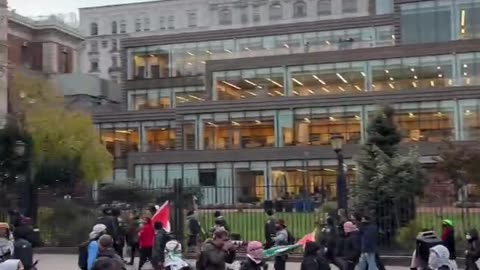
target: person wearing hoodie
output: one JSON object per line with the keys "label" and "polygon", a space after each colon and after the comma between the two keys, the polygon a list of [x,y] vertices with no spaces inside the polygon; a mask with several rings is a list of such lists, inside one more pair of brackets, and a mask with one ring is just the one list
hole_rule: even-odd
{"label": "person wearing hoodie", "polygon": [[469,231],[469,232],[466,236],[466,237],[468,244],[467,250],[465,252],[466,266],[466,270],[479,270],[479,268],[477,262],[480,258],[480,242],[478,232],[475,228]]}
{"label": "person wearing hoodie", "polygon": [[139,237],[140,257],[139,268],[137,269],[141,270],[144,265],[147,261],[147,260],[151,260],[152,254],[152,250],[154,242],[155,232],[153,227],[151,223],[151,219],[152,218],[146,217],[143,224],[142,228],[139,233]]}
{"label": "person wearing hoodie", "polygon": [[88,270],[92,270],[94,264],[97,258],[98,252],[99,250],[98,241],[102,235],[106,234],[107,228],[104,224],[97,224],[92,228],[92,231],[89,235],[89,242],[87,250],[87,268]]}
{"label": "person wearing hoodie", "polygon": [[330,270],[330,266],[328,262],[320,255],[321,251],[320,252],[321,247],[318,243],[314,242],[307,242],[305,246],[304,257],[301,264],[301,270]]}
{"label": "person wearing hoodie", "polygon": [[444,246],[442,245],[437,245],[430,249],[430,252],[428,262],[428,266],[430,270],[454,270],[456,269],[451,263],[449,250]]}
{"label": "person wearing hoodie", "polygon": [[192,269],[192,268],[189,263],[184,260],[182,256],[182,246],[179,242],[175,240],[171,240],[166,243],[165,248],[165,260],[164,267],[165,265],[165,270],[188,270]]}
{"label": "person wearing hoodie", "polygon": [[358,264],[359,259],[361,252],[360,233],[357,227],[352,222],[348,221],[343,224],[343,230],[345,234],[344,251],[343,253],[346,264],[346,270],[354,270],[356,265]]}
{"label": "person wearing hoodie", "polygon": [[[126,268],[121,257],[117,253],[117,252],[114,248],[114,239],[109,235],[102,235],[98,241],[98,253],[97,258],[93,266],[92,270],[102,270],[106,269],[117,270],[126,270]],[[106,264],[110,266],[110,268],[106,268]]]}
{"label": "person wearing hoodie", "polygon": [[364,216],[362,219],[362,225],[360,233],[361,237],[361,253],[358,265],[358,269],[362,270],[366,269],[371,270],[379,270],[377,259],[376,257],[377,253],[377,238],[378,232],[377,228],[371,221],[370,217]]}
{"label": "person wearing hoodie", "polygon": [[450,260],[452,261],[452,265],[456,266],[456,253],[455,234],[454,225],[452,221],[449,219],[444,219],[442,222],[442,236],[441,238],[443,242],[443,244],[448,250],[450,254]]}
{"label": "person wearing hoodie", "polygon": [[241,264],[240,270],[267,270],[268,268],[268,264],[264,261],[263,254],[264,251],[262,243],[257,241],[253,241],[248,243],[247,248],[247,254],[246,258]]}

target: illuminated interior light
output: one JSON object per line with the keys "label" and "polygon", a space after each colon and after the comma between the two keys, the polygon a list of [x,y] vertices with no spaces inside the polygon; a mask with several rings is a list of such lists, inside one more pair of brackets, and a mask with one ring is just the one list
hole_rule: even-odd
{"label": "illuminated interior light", "polygon": [[360,72],[363,77],[366,77],[366,74],[364,72]]}
{"label": "illuminated interior light", "polygon": [[148,55],[151,57],[156,57],[152,54]]}
{"label": "illuminated interior light", "polygon": [[327,168],[322,169],[325,171],[332,172],[336,172],[336,170]]}
{"label": "illuminated interior light", "polygon": [[437,66],[437,70],[441,70],[441,66]]}
{"label": "illuminated interior light", "polygon": [[443,78],[443,74],[438,74],[439,79],[440,78]]}
{"label": "illuminated interior light", "polygon": [[385,73],[389,74],[389,70],[385,70]]}
{"label": "illuminated interior light", "polygon": [[396,38],[394,34],[392,34],[392,39],[395,40]]}
{"label": "illuminated interior light", "polygon": [[328,45],[332,45],[331,44],[328,40],[324,42]]}
{"label": "illuminated interior light", "polygon": [[247,79],[244,79],[244,81],[251,85],[257,87],[255,86],[259,86],[258,85],[251,81]]}
{"label": "illuminated interior light", "polygon": [[224,49],[224,51],[230,53],[231,55],[232,51],[228,49]]}
{"label": "illuminated interior light", "polygon": [[277,90],[274,91],[274,92],[279,95],[281,96],[285,96],[283,95],[285,94]]}
{"label": "illuminated interior light", "polygon": [[468,68],[468,65],[466,64],[463,65],[464,68]]}
{"label": "illuminated interior light", "polygon": [[333,117],[329,117],[329,120],[331,121],[335,121],[337,120]]}
{"label": "illuminated interior light", "polygon": [[321,84],[325,85],[327,84],[316,75],[312,75],[315,79],[321,83]]}
{"label": "illuminated interior light", "polygon": [[260,124],[263,123],[259,120],[255,120],[255,121],[256,124]]}
{"label": "illuminated interior light", "polygon": [[282,88],[283,88],[283,85],[275,81],[270,78],[267,78],[266,80]]}
{"label": "illuminated interior light", "polygon": [[205,101],[205,99],[192,95],[187,95],[190,97],[197,100],[201,101]]}
{"label": "illuminated interior light", "polygon": [[464,76],[468,76],[468,73],[466,72],[463,73]]}
{"label": "illuminated interior light", "polygon": [[467,116],[471,115],[472,114],[470,110],[466,110],[464,114]]}
{"label": "illuminated interior light", "polygon": [[232,125],[236,126],[240,126],[240,123],[239,123],[235,121],[231,121]]}
{"label": "illuminated interior light", "polygon": [[308,92],[311,94],[315,94],[315,92],[313,90],[309,89],[308,88]]}
{"label": "illuminated interior light", "polygon": [[362,90],[358,85],[354,85],[354,86],[358,91],[362,91]]}
{"label": "illuminated interior light", "polygon": [[466,83],[468,85],[472,84],[471,83],[471,78],[467,78]]}
{"label": "illuminated interior light", "polygon": [[238,90],[241,90],[241,88],[235,85],[224,80],[224,81],[221,82],[232,87]]}
{"label": "illuminated interior light", "polygon": [[186,53],[189,54],[190,56],[194,56],[196,55],[189,51]]}
{"label": "illuminated interior light", "polygon": [[210,51],[208,50],[204,51],[208,54],[212,55],[213,53]]}
{"label": "illuminated interior light", "polygon": [[299,92],[295,90],[293,90],[292,93],[296,95],[299,95]]}
{"label": "illuminated interior light", "polygon": [[275,96],[270,92],[267,94],[270,96]]}
{"label": "illuminated interior light", "polygon": [[190,62],[188,62],[187,65],[191,65],[189,66],[194,65]]}
{"label": "illuminated interior light", "polygon": [[206,64],[206,61],[201,61],[202,64]]}
{"label": "illuminated interior light", "polygon": [[372,84],[372,88],[376,88],[376,85],[374,84]]}
{"label": "illuminated interior light", "polygon": [[207,122],[207,124],[211,126],[217,127],[219,126],[211,122]]}
{"label": "illuminated interior light", "polygon": [[354,116],[356,120],[361,120],[361,117],[357,115]]}
{"label": "illuminated interior light", "polygon": [[326,87],[322,87],[322,90],[326,92],[326,93],[330,93],[330,89],[329,91]]}
{"label": "illuminated interior light", "polygon": [[414,82],[412,82],[413,87],[417,88],[417,84],[414,80]]}
{"label": "illuminated interior light", "polygon": [[304,118],[304,122],[309,123],[311,122],[309,118]]}
{"label": "illuminated interior light", "polygon": [[241,95],[240,98],[247,98],[243,95]]}
{"label": "illuminated interior light", "polygon": [[416,80],[419,78],[417,77],[419,76],[415,75],[412,77]]}
{"label": "illuminated interior light", "polygon": [[452,79],[449,79],[448,82],[449,85],[452,85],[453,83]]}
{"label": "illuminated interior light", "polygon": [[340,91],[341,90],[343,92],[345,92],[345,89],[340,86],[338,87]]}
{"label": "illuminated interior light", "polygon": [[299,85],[304,86],[304,84],[295,78],[292,78],[292,82],[293,81]]}
{"label": "illuminated interior light", "polygon": [[394,81],[394,78],[392,77],[388,78],[391,80],[389,81]]}
{"label": "illuminated interior light", "polygon": [[464,27],[465,27],[466,16],[466,12],[463,8],[461,11],[461,26]]}
{"label": "illuminated interior light", "polygon": [[409,118],[413,118],[416,116],[414,114],[410,112],[409,114],[408,112]]}
{"label": "illuminated interior light", "polygon": [[442,117],[443,116],[442,112],[437,112],[435,115],[438,117]]}
{"label": "illuminated interior light", "polygon": [[431,79],[430,84],[433,88],[435,86],[435,82],[432,80]]}
{"label": "illuminated interior light", "polygon": [[411,70],[410,68],[411,72],[415,72],[415,68],[411,68]]}
{"label": "illuminated interior light", "polygon": [[251,50],[247,47],[243,48],[248,51],[249,51]]}
{"label": "illuminated interior light", "polygon": [[285,43],[285,44],[282,45],[286,48],[290,48],[290,46],[289,45]]}
{"label": "illuminated interior light", "polygon": [[249,91],[246,91],[247,93],[253,96],[257,96],[257,94],[253,92]]}
{"label": "illuminated interior light", "polygon": [[340,78],[344,83],[348,83],[348,82],[340,73],[336,73],[336,76]]}
{"label": "illuminated interior light", "polygon": [[390,88],[394,89],[396,87],[391,83],[388,84]]}

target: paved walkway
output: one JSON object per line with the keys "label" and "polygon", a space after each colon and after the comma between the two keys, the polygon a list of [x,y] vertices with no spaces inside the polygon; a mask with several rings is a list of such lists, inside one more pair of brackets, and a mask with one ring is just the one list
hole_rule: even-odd
{"label": "paved walkway", "polygon": [[[35,255],[35,259],[39,260],[39,270],[78,270],[77,263],[77,255],[67,255],[45,254]],[[300,263],[289,263],[286,270],[300,270]],[[388,270],[397,270],[406,269],[406,267],[387,267]],[[148,265],[144,267],[144,270],[151,270],[152,268]],[[127,270],[137,270],[137,267],[131,267]],[[273,270],[273,265],[268,268]]]}

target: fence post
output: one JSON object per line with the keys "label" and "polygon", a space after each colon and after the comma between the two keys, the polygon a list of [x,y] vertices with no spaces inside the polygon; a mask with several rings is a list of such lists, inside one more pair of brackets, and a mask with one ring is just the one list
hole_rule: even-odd
{"label": "fence post", "polygon": [[184,207],[183,200],[184,202],[183,183],[183,179],[179,178],[178,178],[174,180],[174,231],[177,241],[178,241],[183,244],[184,242],[184,216],[183,211]]}

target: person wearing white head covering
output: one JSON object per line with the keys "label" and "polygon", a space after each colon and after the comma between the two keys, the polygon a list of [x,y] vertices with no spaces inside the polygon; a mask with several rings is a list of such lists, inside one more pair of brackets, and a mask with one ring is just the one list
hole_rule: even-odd
{"label": "person wearing white head covering", "polygon": [[456,270],[456,269],[450,260],[450,254],[448,250],[445,246],[441,245],[437,245],[430,249],[430,251],[428,263],[428,267],[433,270]]}
{"label": "person wearing white head covering", "polygon": [[170,240],[172,241],[167,242],[165,248],[165,261],[164,265],[166,270],[186,270],[191,269],[190,265],[182,258],[182,246],[179,242],[175,240]]}
{"label": "person wearing white head covering", "polygon": [[98,252],[99,251],[98,244],[98,239],[103,235],[106,233],[107,227],[103,224],[97,224],[92,228],[92,232],[90,232],[89,236],[90,242],[88,246],[88,253],[87,264],[88,270],[91,270],[97,258]]}

